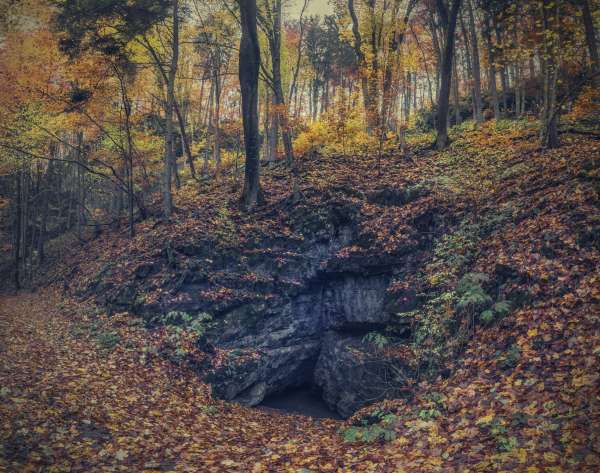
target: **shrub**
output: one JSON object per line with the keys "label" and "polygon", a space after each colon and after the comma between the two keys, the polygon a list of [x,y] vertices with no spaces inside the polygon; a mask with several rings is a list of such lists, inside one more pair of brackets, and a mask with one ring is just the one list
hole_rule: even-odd
{"label": "shrub", "polygon": [[487,294],[481,285],[489,280],[488,276],[482,273],[467,273],[459,282],[456,291],[459,297],[457,308],[461,310],[466,310],[475,311],[484,309],[492,303],[491,297]]}
{"label": "shrub", "polygon": [[517,345],[513,344],[508,350],[498,357],[497,364],[500,368],[506,370],[514,368],[520,358],[520,351]]}
{"label": "shrub", "polygon": [[117,332],[103,332],[98,335],[96,339],[98,345],[101,349],[109,351],[113,350],[119,343],[121,339]]}
{"label": "shrub", "polygon": [[362,338],[363,343],[373,345],[380,349],[384,348],[385,346],[389,344],[389,339],[384,335],[377,332],[370,332]]}
{"label": "shrub", "polygon": [[424,420],[430,420],[441,416],[442,414],[438,409],[432,408],[430,409],[421,409],[418,413],[418,418]]}
{"label": "shrub", "polygon": [[350,443],[362,441],[369,443],[377,441],[381,442],[394,440],[396,436],[394,429],[397,419],[396,415],[383,410],[377,409],[359,421],[362,425],[347,427],[340,429],[344,442]]}
{"label": "shrub", "polygon": [[486,324],[489,324],[494,321],[502,318],[509,314],[511,310],[511,305],[509,301],[499,301],[494,304],[491,308],[484,311],[480,314],[480,320]]}

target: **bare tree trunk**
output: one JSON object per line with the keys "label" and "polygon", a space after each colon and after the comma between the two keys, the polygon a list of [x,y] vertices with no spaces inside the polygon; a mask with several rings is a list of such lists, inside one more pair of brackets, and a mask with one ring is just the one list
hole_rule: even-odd
{"label": "bare tree trunk", "polygon": [[[514,101],[515,117],[520,118],[523,113],[522,104],[523,100],[522,96],[524,92],[522,81],[522,66],[520,57],[517,53],[514,64],[513,69],[514,85],[515,97]],[[512,29],[512,36],[513,48],[518,48],[519,41],[518,34],[518,27],[516,22],[515,22]],[[517,2],[516,10],[516,14],[520,15],[520,6]]]}
{"label": "bare tree trunk", "polygon": [[213,159],[215,163],[216,176],[220,176],[221,160],[220,137],[220,114],[221,84],[219,75],[220,67],[220,61],[216,61],[218,63],[214,65],[213,78],[215,85],[215,96],[214,125],[213,130],[214,134],[213,147]]}
{"label": "bare tree trunk", "polygon": [[471,0],[467,0],[467,4],[469,17],[469,21],[470,41],[472,53],[472,64],[473,88],[474,110],[474,118],[477,123],[483,122],[482,105],[481,78],[481,69],[480,65],[478,40],[472,3]]}
{"label": "bare tree trunk", "polygon": [[180,108],[176,100],[173,101],[174,109],[177,119],[179,126],[182,143],[183,148],[185,153],[192,178],[196,178],[195,168],[191,149],[190,144],[186,130],[186,121],[184,117],[181,112]]}
{"label": "bare tree trunk", "polygon": [[18,172],[15,176],[15,198],[16,206],[15,204],[14,245],[14,281],[16,290],[21,289],[20,278],[21,252],[22,230],[22,187],[23,173],[22,164],[21,164]]}
{"label": "bare tree trunk", "polygon": [[431,32],[431,35],[433,50],[436,62],[436,72],[435,83],[436,95],[439,94],[440,84],[441,71],[442,57],[442,47],[440,44],[440,39],[438,35],[438,27],[435,21],[433,10],[429,10],[430,13],[429,24]]}
{"label": "bare tree trunk", "polygon": [[[128,97],[125,72],[120,70],[117,65],[117,72],[119,79],[122,105],[124,114],[124,127],[127,143],[127,147],[122,149],[124,169],[126,180],[128,203],[128,220],[130,237],[133,237],[135,233],[134,222],[134,192],[133,169],[133,140],[130,121],[131,111],[131,103]],[[82,135],[78,135],[77,160],[79,160],[81,148],[81,143],[79,143],[79,137]]]}
{"label": "bare tree trunk", "polygon": [[[508,86],[508,82],[506,66],[505,62],[504,57],[501,56],[500,63],[500,77],[502,89],[502,95],[501,93],[502,103],[502,114],[507,117],[508,114],[508,105],[507,100]],[[493,18],[493,24],[496,38],[496,42],[499,48],[502,48],[502,32],[501,27],[497,20],[495,16]]]}
{"label": "bare tree trunk", "polygon": [[[352,30],[354,38],[354,42],[353,47],[358,60],[358,64],[361,72],[361,86],[368,130],[371,134],[377,126],[377,111],[373,109],[376,104],[376,97],[373,97],[372,93],[377,81],[376,76],[369,78],[364,74],[368,69],[365,56],[362,50],[362,38],[360,32],[360,28],[354,5],[354,0],[348,0],[348,9],[352,22]],[[375,73],[374,68],[370,68],[372,73]],[[373,0],[369,0],[369,6]]]}
{"label": "bare tree trunk", "polygon": [[256,0],[239,0],[242,31],[239,54],[239,77],[242,100],[242,112],[246,157],[244,186],[241,198],[242,207],[249,210],[262,200],[260,184],[259,140],[258,125],[258,79],[260,60],[260,51],[256,23],[257,11]]}
{"label": "bare tree trunk", "polygon": [[272,24],[268,25],[268,30],[267,35],[270,47],[272,68],[272,78],[275,110],[280,122],[286,160],[289,166],[293,166],[294,158],[290,127],[288,117],[288,112],[283,91],[283,83],[281,73],[281,37],[282,15],[282,0],[275,0],[273,5],[272,18]]}
{"label": "bare tree trunk", "polygon": [[494,116],[495,120],[500,120],[500,111],[498,95],[496,83],[496,68],[494,62],[495,58],[491,33],[491,21],[489,12],[485,12],[485,24],[483,31],[486,42],[488,57],[488,86],[492,101]]}
{"label": "bare tree trunk", "polygon": [[47,225],[49,209],[49,203],[54,171],[53,168],[54,163],[53,159],[56,158],[56,147],[53,143],[50,147],[50,156],[51,160],[49,161],[43,186],[41,190],[42,200],[42,205],[40,226],[37,249],[38,253],[38,261],[40,265],[44,263],[45,259],[45,242],[47,234]]}
{"label": "bare tree trunk", "polygon": [[454,124],[457,125],[461,122],[460,108],[459,85],[459,81],[457,63],[458,58],[457,56],[453,62],[453,69],[452,90],[454,106]]}
{"label": "bare tree trunk", "polygon": [[279,147],[279,131],[280,127],[279,116],[277,112],[277,105],[275,97],[272,97],[269,129],[268,128],[267,144],[268,148],[267,153],[267,161],[275,161],[277,158]]}
{"label": "bare tree trunk", "polygon": [[[392,38],[388,47],[388,58],[387,62],[384,66],[382,93],[382,107],[381,114],[382,136],[386,132],[390,115],[392,87],[394,68],[394,64],[398,59],[401,46],[404,40],[405,34],[412,10],[416,3],[414,0],[409,0],[401,24],[395,23],[395,27],[392,34]],[[393,19],[396,19],[399,3],[397,0],[394,5],[394,11],[392,15]]]}
{"label": "bare tree trunk", "polygon": [[437,149],[442,149],[448,146],[449,142],[448,131],[448,119],[449,99],[453,66],[454,47],[457,18],[460,8],[461,0],[454,0],[449,13],[444,5],[442,0],[438,0],[437,3],[440,17],[444,19],[445,29],[445,41],[441,69],[441,81],[438,102],[437,121],[436,126],[437,130],[436,145]]}
{"label": "bare tree trunk", "polygon": [[[550,0],[544,0],[541,6],[542,12],[542,22],[544,34],[544,52],[543,67],[544,71],[543,100],[541,136],[541,143],[544,148],[557,148],[560,144],[558,134],[558,114],[556,94],[556,88],[558,76],[558,64],[557,60],[558,46],[556,39],[557,33],[550,35],[546,32],[551,32],[554,26],[558,30],[559,12],[559,6],[557,1],[554,6]],[[552,18],[551,8],[554,8],[556,17]]]}
{"label": "bare tree trunk", "polygon": [[173,115],[174,93],[175,80],[178,62],[179,46],[179,39],[178,37],[179,29],[178,0],[173,0],[172,4],[173,10],[173,29],[172,52],[171,63],[168,75],[167,89],[166,116],[165,158],[163,180],[163,213],[168,219],[171,215],[173,210],[171,184],[175,158],[174,153]]}
{"label": "bare tree trunk", "polygon": [[305,25],[303,19],[304,14],[306,9],[308,5],[309,0],[303,0],[303,5],[300,13],[299,24],[299,36],[298,41],[296,61],[292,75],[292,80],[289,91],[287,103],[290,104],[292,103],[292,98],[295,94],[297,97],[297,84],[298,76],[300,68],[300,64],[302,56],[302,47]]}
{"label": "bare tree trunk", "polygon": [[433,88],[428,64],[420,42],[419,43],[418,37],[414,30],[413,30],[411,26],[411,31],[416,44],[421,54],[422,62],[424,65],[426,74],[426,78],[428,87],[428,94],[431,105],[433,107],[434,101]]}
{"label": "bare tree trunk", "polygon": [[596,87],[600,87],[600,76],[597,75],[600,70],[600,59],[597,46],[595,29],[589,3],[590,0],[581,0],[582,8],[582,13],[585,29],[585,35],[591,62],[592,70],[592,74],[596,74],[593,80]]}

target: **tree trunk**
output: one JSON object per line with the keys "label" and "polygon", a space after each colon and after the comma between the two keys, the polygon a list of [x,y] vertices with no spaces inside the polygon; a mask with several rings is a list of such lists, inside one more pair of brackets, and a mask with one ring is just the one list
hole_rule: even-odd
{"label": "tree trunk", "polygon": [[436,144],[437,149],[442,149],[448,146],[449,142],[448,131],[448,121],[449,99],[453,66],[454,47],[457,18],[459,12],[461,0],[453,0],[450,12],[444,6],[442,0],[438,0],[437,4],[439,9],[440,17],[445,18],[445,41],[441,67],[441,82],[438,97],[437,121],[436,126],[437,131]]}
{"label": "tree trunk", "polygon": [[167,89],[166,114],[165,160],[164,164],[163,183],[163,212],[166,218],[170,217],[173,209],[171,188],[172,172],[175,160],[174,151],[173,116],[174,92],[175,80],[178,62],[179,46],[179,40],[178,35],[179,31],[178,0],[173,0],[173,29],[172,52],[171,63],[168,75]]}
{"label": "tree trunk", "polygon": [[453,69],[452,90],[454,106],[454,124],[456,125],[460,124],[461,119],[460,112],[459,82],[457,63],[457,57],[453,62]]}
{"label": "tree trunk", "polygon": [[494,116],[495,120],[500,120],[500,112],[499,101],[496,83],[496,68],[494,62],[495,58],[491,33],[491,23],[490,14],[486,11],[485,16],[486,22],[483,31],[486,42],[488,57],[488,86],[492,101]]}
{"label": "tree trunk", "polygon": [[14,277],[15,289],[18,290],[21,288],[20,281],[20,262],[22,234],[22,190],[23,170],[21,165],[19,170],[15,177],[15,201],[16,203],[15,207],[14,242]]}
{"label": "tree trunk", "polygon": [[277,105],[275,97],[271,95],[270,99],[271,103],[270,114],[267,115],[266,120],[271,122],[268,124],[267,145],[267,154],[266,158],[269,163],[277,159],[277,153],[279,146],[279,116],[277,112]]}
{"label": "tree trunk", "polygon": [[362,50],[362,37],[360,33],[360,28],[354,5],[354,0],[348,0],[348,9],[352,22],[352,30],[354,38],[353,48],[356,55],[361,79],[361,86],[368,133],[372,133],[377,125],[376,97],[373,97],[372,92],[377,83],[376,72],[374,77],[366,77],[367,65],[365,56]]}
{"label": "tree trunk", "polygon": [[45,259],[45,243],[47,232],[47,225],[49,209],[49,200],[52,183],[54,158],[56,153],[56,147],[53,143],[50,147],[50,160],[46,171],[46,175],[44,180],[44,184],[41,189],[42,199],[42,205],[40,226],[37,249],[38,253],[38,261],[40,265],[44,263]]}
{"label": "tree trunk", "polygon": [[220,176],[221,166],[220,129],[220,104],[221,94],[220,69],[220,62],[218,59],[216,64],[214,65],[213,74],[213,78],[215,85],[215,103],[214,124],[213,131],[214,135],[213,146],[213,159],[215,164],[216,176]]}
{"label": "tree trunk", "polygon": [[[598,74],[600,70],[600,60],[597,46],[595,29],[589,3],[590,0],[581,0],[582,6],[582,13],[585,29],[585,35],[591,62],[592,70],[592,74]],[[596,75],[593,80],[596,87],[600,87],[600,77]]]}
{"label": "tree trunk", "polygon": [[478,40],[473,9],[471,0],[467,0],[467,4],[469,17],[469,23],[470,41],[472,53],[472,60],[471,64],[472,68],[473,83],[474,117],[477,124],[483,122],[482,105],[481,78],[481,69],[480,65]]}
{"label": "tree trunk", "polygon": [[[395,24],[388,50],[388,60],[384,67],[382,93],[381,123],[383,127],[382,134],[385,134],[388,127],[388,122],[390,118],[390,113],[392,97],[392,86],[394,71],[394,63],[398,60],[401,46],[404,41],[405,34],[412,10],[416,3],[414,0],[409,0],[401,24]],[[394,12],[391,18],[396,19],[399,2],[397,0],[394,5]]]}
{"label": "tree trunk", "polygon": [[241,198],[242,207],[249,210],[262,200],[260,185],[259,138],[258,121],[258,80],[260,60],[260,52],[256,22],[257,13],[256,0],[239,0],[242,31],[239,54],[239,77],[242,100],[242,113],[246,156],[244,186]]}
{"label": "tree trunk", "polygon": [[294,160],[293,149],[287,109],[283,89],[283,83],[281,73],[281,37],[282,15],[282,0],[275,0],[272,14],[273,20],[272,25],[269,25],[268,38],[271,55],[274,102],[274,108],[273,112],[277,115],[281,129],[287,165],[292,167]]}
{"label": "tree trunk", "polygon": [[[541,6],[542,12],[542,22],[544,34],[544,52],[543,67],[544,71],[543,98],[543,105],[541,121],[541,143],[544,148],[557,148],[560,144],[558,134],[558,114],[556,94],[556,90],[558,75],[558,64],[557,60],[558,46],[556,39],[558,33],[548,34],[554,28],[558,29],[559,10],[558,1],[555,5],[549,2],[553,0],[544,0]],[[552,18],[551,8],[554,8],[556,17]]]}
{"label": "tree trunk", "polygon": [[[501,57],[500,68],[500,78],[502,90],[501,99],[502,97],[502,114],[507,117],[508,114],[507,102],[508,84],[507,73],[505,61],[503,57]],[[501,27],[497,20],[495,16],[493,18],[493,24],[496,38],[496,42],[499,48],[502,48],[502,32]]]}
{"label": "tree trunk", "polygon": [[191,150],[190,144],[186,130],[186,120],[182,114],[179,106],[177,100],[174,100],[174,110],[176,115],[180,130],[180,134],[184,151],[186,155],[191,177],[195,179],[196,177],[195,168],[193,160],[193,156]]}

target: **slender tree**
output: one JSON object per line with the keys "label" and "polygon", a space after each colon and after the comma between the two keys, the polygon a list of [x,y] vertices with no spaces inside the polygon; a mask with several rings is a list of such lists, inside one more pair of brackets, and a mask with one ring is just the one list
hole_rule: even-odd
{"label": "slender tree", "polygon": [[441,150],[449,145],[448,131],[448,115],[454,52],[455,34],[457,19],[460,8],[461,0],[454,0],[449,10],[442,0],[436,0],[437,11],[444,29],[444,47],[442,56],[440,86],[438,97],[438,104],[436,126],[437,135],[436,140],[436,147]]}
{"label": "slender tree", "polygon": [[590,0],[581,0],[582,15],[585,29],[585,35],[589,53],[594,84],[598,87],[600,87],[600,57],[598,51],[595,28],[594,26],[593,19],[590,7]]}
{"label": "slender tree", "polygon": [[171,186],[172,174],[173,171],[177,172],[176,167],[174,143],[173,111],[175,99],[175,80],[177,71],[179,52],[179,5],[178,0],[173,0],[172,5],[173,28],[172,35],[172,52],[167,85],[167,97],[165,109],[166,128],[165,141],[165,151],[163,177],[163,212],[166,218],[171,216],[173,207]]}
{"label": "slender tree", "polygon": [[262,201],[262,196],[260,187],[259,136],[258,109],[258,81],[260,62],[260,50],[257,31],[257,11],[256,0],[239,0],[241,25],[242,33],[239,52],[239,77],[242,100],[242,115],[246,156],[244,185],[242,193],[241,202],[243,208],[249,210]]}

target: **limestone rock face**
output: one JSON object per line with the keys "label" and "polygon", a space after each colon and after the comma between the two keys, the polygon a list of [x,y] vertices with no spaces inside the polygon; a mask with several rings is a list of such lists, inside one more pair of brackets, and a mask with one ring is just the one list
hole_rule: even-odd
{"label": "limestone rock face", "polygon": [[[390,395],[390,367],[388,362],[374,360],[369,346],[363,339],[369,331],[383,327],[393,315],[385,310],[389,275],[365,276],[345,274],[313,285],[310,291],[300,295],[279,306],[251,305],[236,308],[221,318],[209,337],[215,346],[240,352],[240,360],[232,359],[230,364],[211,373],[208,379],[212,384],[216,396],[250,405],[257,405],[268,395],[296,386],[313,383],[321,390],[323,398],[331,408],[346,417],[368,402]],[[250,360],[244,358],[245,350],[258,350]]]}
{"label": "limestone rock face", "polygon": [[389,321],[389,313],[384,312],[385,293],[389,280],[389,276],[377,276],[367,277],[356,275],[344,275],[339,279],[335,280],[326,285],[324,292],[322,304],[323,324],[325,329],[341,330],[355,327],[362,328],[381,326]]}
{"label": "limestone rock face", "polygon": [[[366,197],[345,192],[350,196],[331,198],[322,206],[298,204],[287,213],[287,224],[294,235],[259,234],[245,240],[245,245],[219,246],[220,242],[204,234],[183,242],[166,242],[164,249],[151,255],[152,259],[135,267],[129,280],[118,287],[105,284],[110,267],[99,273],[92,289],[110,312],[130,311],[143,318],[149,326],[158,325],[163,317],[173,312],[195,316],[207,312],[211,321],[198,340],[197,347],[207,355],[194,366],[212,387],[215,396],[249,405],[259,404],[267,396],[296,386],[311,385],[319,389],[325,401],[343,416],[348,416],[363,405],[396,394],[398,372],[408,376],[406,368],[377,357],[367,335],[394,326],[392,343],[402,343],[412,325],[400,314],[413,310],[417,303],[416,291],[408,287],[396,294],[389,290],[391,285],[418,268],[430,248],[431,222],[435,221],[426,208],[425,218],[408,220],[397,227],[400,237],[392,250],[383,251],[376,240],[376,231],[361,224],[361,198],[385,207],[401,206],[427,193],[424,189],[384,189]],[[158,297],[144,297],[149,292],[159,293]]]}
{"label": "limestone rock face", "polygon": [[399,393],[400,380],[393,379],[400,371],[405,375],[409,375],[410,370],[396,360],[387,359],[383,356],[374,356],[362,337],[353,335],[342,334],[331,331],[326,333],[322,340],[321,352],[314,371],[314,383],[321,388],[323,398],[330,407],[335,410],[343,417],[348,417],[368,402],[394,396]]}

